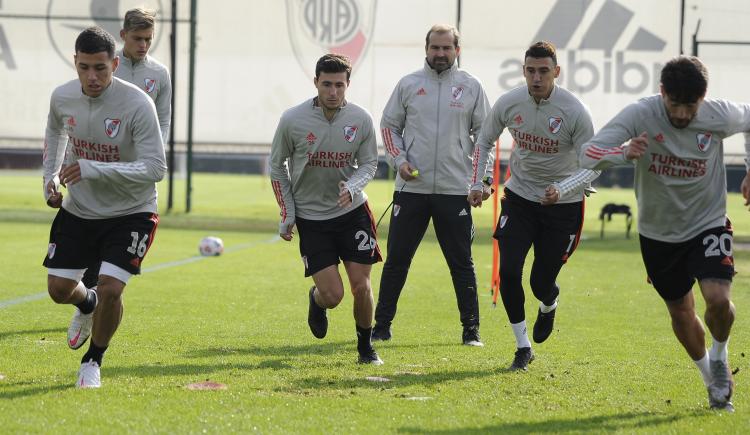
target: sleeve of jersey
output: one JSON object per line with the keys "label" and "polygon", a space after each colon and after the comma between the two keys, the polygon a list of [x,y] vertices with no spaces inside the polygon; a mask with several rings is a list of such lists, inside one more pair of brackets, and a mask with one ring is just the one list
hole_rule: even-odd
{"label": "sleeve of jersey", "polygon": [[377,149],[377,145],[374,132],[374,128],[371,118],[368,116],[362,132],[364,135],[356,156],[358,168],[346,182],[346,187],[353,197],[359,194],[374,177],[377,167],[377,162],[378,156]]}
{"label": "sleeve of jersey", "polygon": [[67,137],[64,132],[63,124],[55,108],[54,103],[55,98],[53,93],[50,103],[50,106],[45,133],[45,138],[43,156],[43,193],[45,201],[49,199],[49,194],[46,187],[49,182],[53,180],[57,189],[59,186],[59,179],[58,175],[64,160],[67,143]]}
{"label": "sleeve of jersey", "polygon": [[[472,123],[471,134],[474,138],[475,145],[474,148],[474,155],[472,161],[477,160],[480,152],[479,148],[476,144],[483,123],[491,109],[489,101],[485,91],[481,85],[479,85],[479,94],[472,117]],[[478,171],[473,171],[472,180],[472,184],[475,183],[480,176],[485,177],[493,177],[495,156],[494,152],[489,152],[487,160],[486,169],[484,172]]]}
{"label": "sleeve of jersey", "polygon": [[731,105],[727,108],[731,111],[726,118],[733,120],[729,126],[730,130],[726,134],[731,135],[740,132],[744,132],[745,142],[745,160],[746,171],[750,173],[750,104],[727,103]]}
{"label": "sleeve of jersey", "polygon": [[472,174],[472,183],[471,190],[483,190],[481,174],[492,174],[494,161],[494,151],[497,140],[505,127],[502,117],[502,101],[500,98],[491,109],[482,123],[480,131],[475,145]]}
{"label": "sleeve of jersey", "polygon": [[[581,169],[557,184],[561,199],[571,193],[577,191],[582,187],[587,185],[597,178],[601,174],[600,170]],[[573,142],[580,160],[582,146],[593,137],[594,131],[592,119],[589,111],[584,107],[577,120],[573,136]]]}
{"label": "sleeve of jersey", "polygon": [[634,164],[625,159],[623,144],[640,133],[635,133],[638,108],[636,104],[631,104],[619,113],[611,120],[592,138],[581,146],[579,153],[580,168],[602,170],[614,166],[621,165]]}
{"label": "sleeve of jersey", "polygon": [[136,160],[129,162],[100,162],[89,160],[79,160],[82,179],[92,179],[109,180],[113,182],[154,183],[163,179],[167,169],[164,147],[161,137],[155,107],[149,98],[145,98],[143,103],[135,111],[131,127],[132,131],[132,138],[136,153]]}
{"label": "sleeve of jersey", "polygon": [[394,90],[384,109],[380,124],[383,143],[385,149],[388,164],[397,170],[401,165],[407,161],[406,156],[406,152],[402,135],[404,129],[406,116],[406,111],[401,98],[401,83],[399,83]]}
{"label": "sleeve of jersey", "polygon": [[172,109],[171,104],[172,94],[171,79],[168,71],[165,70],[164,74],[164,78],[162,81],[163,85],[157,98],[156,105],[162,139],[164,144],[167,144],[169,140],[170,125],[171,119],[171,113]]}
{"label": "sleeve of jersey", "polygon": [[270,175],[272,187],[280,211],[279,234],[286,233],[289,225],[295,223],[295,209],[290,176],[287,161],[290,157],[292,153],[292,144],[287,135],[284,119],[282,116],[272,141],[270,160]]}

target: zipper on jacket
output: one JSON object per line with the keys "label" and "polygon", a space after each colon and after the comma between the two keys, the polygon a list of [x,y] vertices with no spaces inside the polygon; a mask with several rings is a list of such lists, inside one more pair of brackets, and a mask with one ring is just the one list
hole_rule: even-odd
{"label": "zipper on jacket", "polygon": [[440,114],[440,103],[442,92],[442,81],[438,78],[438,88],[437,111],[437,115],[435,147],[434,160],[433,180],[433,184],[432,193],[437,193],[436,188],[436,183],[438,167],[439,138]]}
{"label": "zipper on jacket", "polygon": [[93,100],[91,97],[87,97],[88,101],[89,108],[88,113],[88,142],[93,143],[94,139],[92,131],[93,105]]}

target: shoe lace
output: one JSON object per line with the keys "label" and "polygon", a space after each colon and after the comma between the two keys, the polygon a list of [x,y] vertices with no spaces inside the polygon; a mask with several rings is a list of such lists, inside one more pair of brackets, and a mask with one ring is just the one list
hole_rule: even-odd
{"label": "shoe lace", "polygon": [[710,368],[712,377],[721,387],[725,387],[729,383],[728,370],[726,364],[722,361],[711,361]]}

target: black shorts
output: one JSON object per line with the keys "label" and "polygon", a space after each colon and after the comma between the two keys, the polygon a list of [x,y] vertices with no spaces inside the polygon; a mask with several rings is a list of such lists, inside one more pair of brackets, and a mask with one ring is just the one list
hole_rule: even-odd
{"label": "black shorts", "polygon": [[56,269],[85,269],[100,262],[107,262],[121,268],[134,275],[140,273],[140,266],[153,241],[159,220],[158,215],[153,213],[140,213],[105,219],[86,219],[78,217],[61,208],[54,219],[50,232],[48,253],[43,262],[44,267]]}
{"label": "black shorts", "polygon": [[375,223],[367,201],[364,204],[345,214],[328,220],[313,220],[296,217],[296,222],[300,239],[299,248],[305,268],[305,277],[309,276],[331,265],[338,265],[341,260],[364,264],[373,264],[383,260],[376,239]]}
{"label": "black shorts", "polygon": [[584,217],[585,207],[585,201],[550,205],[543,205],[538,202],[528,200],[505,188],[501,203],[501,213],[493,236],[497,239],[504,253],[523,256],[519,260],[521,266],[528,251],[528,246],[533,243],[536,255],[545,257],[545,263],[552,264],[559,262],[561,266],[571,257],[579,244]]}
{"label": "black shorts", "polygon": [[648,276],[649,281],[664,300],[678,300],[687,294],[691,289],[695,281],[709,278],[720,279],[731,281],[735,273],[732,252],[733,239],[731,225],[727,219],[727,225],[723,227],[712,228],[687,241],[676,243],[669,243],[647,238],[641,235],[640,240],[641,252]]}

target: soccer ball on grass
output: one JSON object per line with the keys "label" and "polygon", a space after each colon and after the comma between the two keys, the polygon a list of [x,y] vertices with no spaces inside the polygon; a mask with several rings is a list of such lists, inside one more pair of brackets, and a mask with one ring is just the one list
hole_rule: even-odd
{"label": "soccer ball on grass", "polygon": [[202,256],[218,256],[222,254],[224,250],[223,242],[220,238],[212,236],[208,236],[203,238],[200,242],[199,247],[199,251]]}

